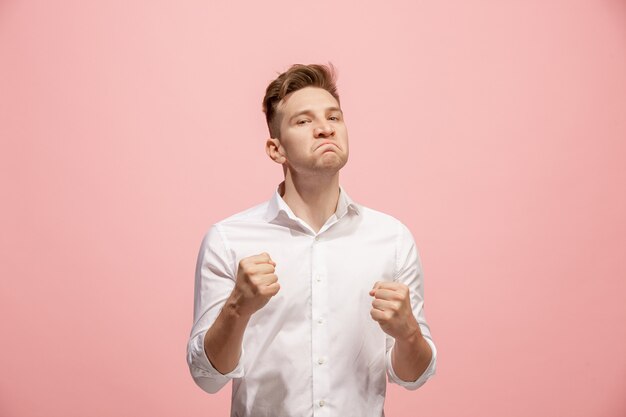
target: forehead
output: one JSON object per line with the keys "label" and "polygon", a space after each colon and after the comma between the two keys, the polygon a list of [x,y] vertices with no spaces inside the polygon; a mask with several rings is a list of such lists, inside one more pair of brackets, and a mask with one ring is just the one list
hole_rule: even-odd
{"label": "forehead", "polygon": [[289,94],[278,103],[277,108],[278,112],[286,116],[297,112],[304,109],[311,109],[331,107],[339,107],[339,103],[337,101],[329,92],[324,89],[316,87],[306,87]]}

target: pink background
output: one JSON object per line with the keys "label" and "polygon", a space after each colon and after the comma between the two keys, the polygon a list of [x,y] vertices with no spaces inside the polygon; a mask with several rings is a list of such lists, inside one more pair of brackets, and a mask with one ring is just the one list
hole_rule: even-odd
{"label": "pink background", "polygon": [[211,397],[194,384],[185,363],[186,343],[192,323],[193,277],[199,243],[211,223],[269,198],[283,174],[263,153],[267,133],[260,104],[267,83],[292,63],[334,63],[339,71],[339,87],[350,135],[351,156],[340,181],[356,201],[398,217],[413,230],[423,261],[426,280],[426,312],[439,352],[438,375],[416,392],[388,385],[387,416],[475,417],[518,416],[618,417],[626,415],[626,5],[624,1],[448,1],[320,2],[24,1],[0,0],[0,321],[0,415],[4,417],[163,416],[227,416],[231,385]]}

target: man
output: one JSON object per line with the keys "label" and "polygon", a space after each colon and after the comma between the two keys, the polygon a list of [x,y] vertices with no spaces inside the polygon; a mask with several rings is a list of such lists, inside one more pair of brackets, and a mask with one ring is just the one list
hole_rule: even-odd
{"label": "man", "polygon": [[201,245],[196,271],[194,321],[188,345],[187,361],[194,380],[204,391],[215,393],[233,379],[231,416],[377,416],[384,416],[385,376],[408,389],[416,389],[435,373],[436,351],[424,314],[423,283],[421,263],[411,232],[395,218],[355,203],[339,184],[339,172],[348,160],[348,134],[336,88],[333,68],[320,65],[294,65],[268,86],[263,104],[270,135],[265,144],[267,156],[283,167],[284,178],[270,200],[218,222],[209,229]]}

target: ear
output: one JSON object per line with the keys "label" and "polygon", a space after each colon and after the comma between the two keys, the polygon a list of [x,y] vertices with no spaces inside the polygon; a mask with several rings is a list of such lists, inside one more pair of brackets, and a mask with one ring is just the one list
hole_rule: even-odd
{"label": "ear", "polygon": [[267,154],[273,161],[277,163],[282,164],[287,160],[284,154],[284,150],[281,145],[279,139],[273,138],[268,138],[265,145],[265,149]]}

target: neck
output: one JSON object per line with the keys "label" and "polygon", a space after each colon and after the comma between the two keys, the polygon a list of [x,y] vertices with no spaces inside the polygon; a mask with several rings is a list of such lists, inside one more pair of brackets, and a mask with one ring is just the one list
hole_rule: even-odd
{"label": "neck", "polygon": [[323,175],[303,177],[293,173],[287,170],[284,183],[279,191],[284,201],[288,205],[295,215],[307,223],[317,233],[326,222],[331,215],[335,213],[337,207],[339,195],[339,172],[328,176]]}

